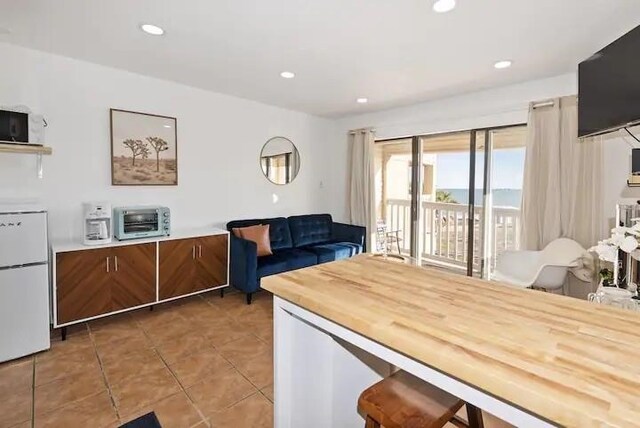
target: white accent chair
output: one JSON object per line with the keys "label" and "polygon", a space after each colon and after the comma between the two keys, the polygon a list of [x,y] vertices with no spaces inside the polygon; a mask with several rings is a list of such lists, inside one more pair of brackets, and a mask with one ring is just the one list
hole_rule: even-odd
{"label": "white accent chair", "polygon": [[574,240],[566,238],[559,238],[549,243],[542,251],[504,251],[497,260],[496,267],[491,279],[495,281],[502,282],[525,288],[542,288],[548,291],[557,291],[563,287],[569,269],[576,268],[581,265],[580,260],[587,251]]}

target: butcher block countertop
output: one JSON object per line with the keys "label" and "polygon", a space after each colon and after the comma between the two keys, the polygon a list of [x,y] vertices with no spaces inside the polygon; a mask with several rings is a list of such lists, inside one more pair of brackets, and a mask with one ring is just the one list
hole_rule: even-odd
{"label": "butcher block countertop", "polygon": [[596,305],[576,299],[532,290],[520,289],[432,269],[417,267],[366,255],[263,278],[261,287],[280,297],[417,361],[458,379],[499,399],[559,426],[586,427],[614,426],[621,427],[640,426],[640,313]]}

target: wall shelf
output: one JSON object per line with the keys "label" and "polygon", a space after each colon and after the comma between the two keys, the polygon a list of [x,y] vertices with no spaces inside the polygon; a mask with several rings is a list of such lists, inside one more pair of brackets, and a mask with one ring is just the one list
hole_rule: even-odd
{"label": "wall shelf", "polygon": [[37,178],[43,178],[42,155],[52,155],[52,148],[47,146],[31,145],[26,144],[22,144],[4,143],[0,142],[0,153],[27,154],[36,155],[37,159]]}
{"label": "wall shelf", "polygon": [[0,153],[10,153],[27,154],[48,155],[52,155],[52,148],[47,146],[31,145],[23,144],[1,143],[0,141]]}

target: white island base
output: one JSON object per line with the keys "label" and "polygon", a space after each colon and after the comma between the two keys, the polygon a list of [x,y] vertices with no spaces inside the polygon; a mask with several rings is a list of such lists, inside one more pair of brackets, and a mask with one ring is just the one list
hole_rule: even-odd
{"label": "white island base", "polygon": [[402,369],[514,425],[522,427],[551,427],[552,425],[528,413],[377,343],[339,325],[274,295],[274,358],[275,428],[363,428],[365,420],[357,411],[357,401],[361,392],[383,378],[391,374],[395,367]]}

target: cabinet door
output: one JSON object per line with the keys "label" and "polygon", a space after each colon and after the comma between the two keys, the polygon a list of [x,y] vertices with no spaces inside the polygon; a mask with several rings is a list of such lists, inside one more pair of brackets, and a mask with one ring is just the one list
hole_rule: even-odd
{"label": "cabinet door", "polygon": [[195,259],[196,255],[196,239],[183,239],[159,242],[159,294],[160,300],[176,297],[198,291]]}
{"label": "cabinet door", "polygon": [[227,284],[227,275],[228,271],[227,267],[228,259],[228,235],[222,235],[210,236],[198,238],[197,247],[196,263],[197,265],[200,289],[206,289],[222,285]]}
{"label": "cabinet door", "polygon": [[110,284],[111,277],[110,272],[113,267],[109,262],[110,249],[93,249],[60,253],[56,254],[56,290],[57,322],[60,324],[104,314],[112,311]]}
{"label": "cabinet door", "polygon": [[156,243],[146,243],[113,248],[111,253],[113,268],[112,272],[111,291],[112,310],[116,311],[154,302],[156,298]]}

